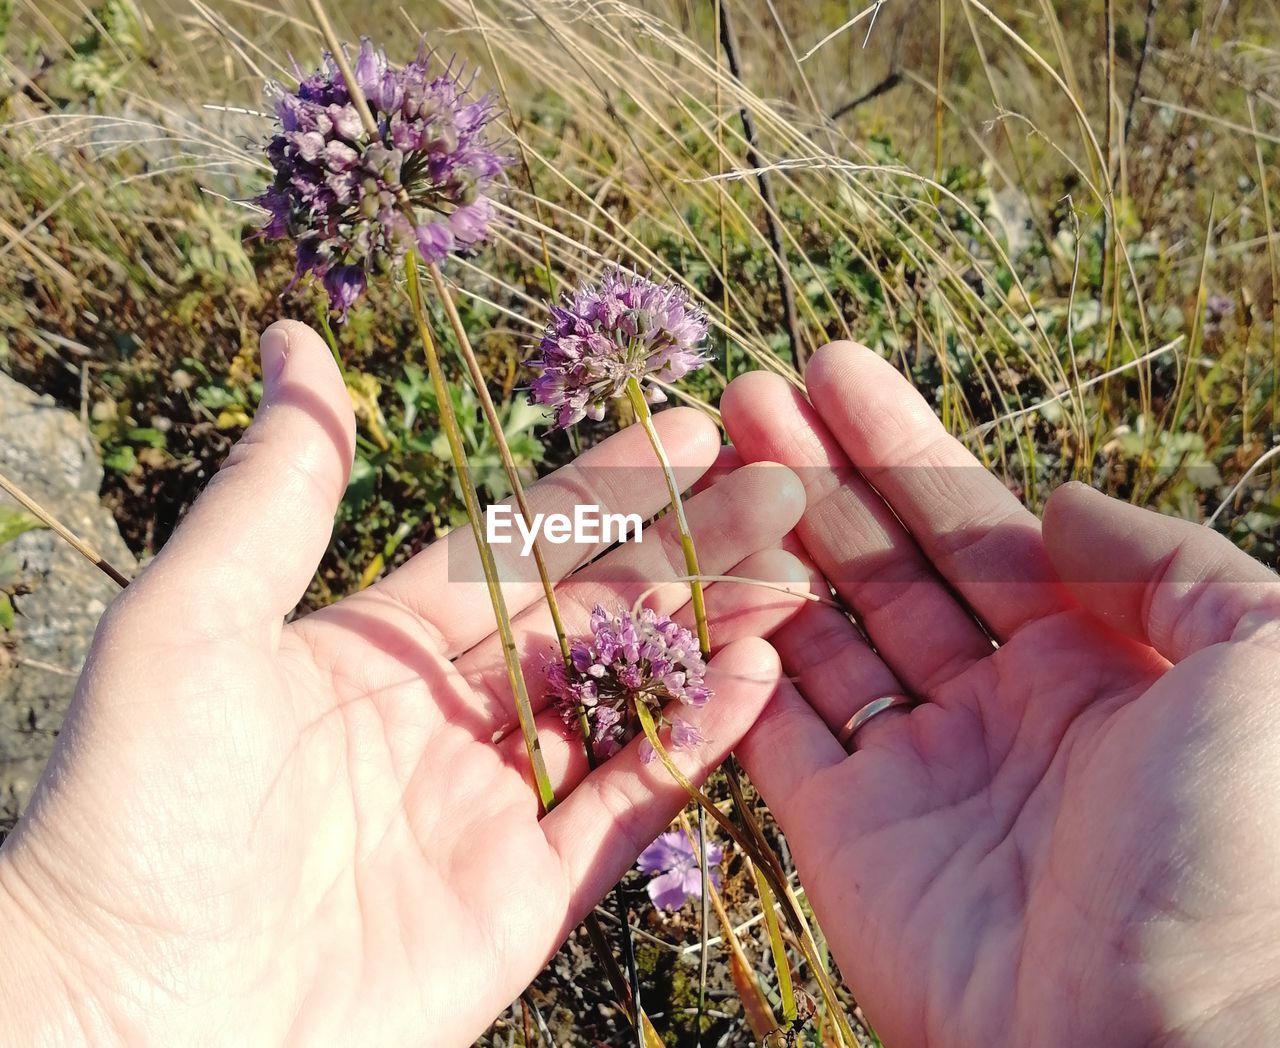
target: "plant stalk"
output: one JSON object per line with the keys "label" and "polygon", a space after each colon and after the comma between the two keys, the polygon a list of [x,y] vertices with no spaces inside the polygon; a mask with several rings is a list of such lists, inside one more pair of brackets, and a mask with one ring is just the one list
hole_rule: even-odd
{"label": "plant stalk", "polygon": [[[439,360],[439,354],[425,316],[417,272],[418,256],[411,250],[406,259],[406,275],[416,321],[428,358],[428,364],[473,531],[475,535],[498,625],[520,724],[543,809],[548,812],[555,803],[555,796],[547,775],[504,600],[492,556],[479,523],[479,503],[470,474]],[[529,522],[528,506],[504,434],[454,304],[443,285],[437,265],[431,265],[431,273],[457,338],[501,453],[523,517]],[[341,72],[368,135],[378,138],[377,124],[320,0],[308,0],[309,6]],[[619,993],[621,1005],[636,1029],[639,1048],[661,1048],[661,1041],[640,1004],[638,975],[620,891],[618,897],[631,984],[630,1007],[625,993]],[[535,542],[535,557],[564,659],[569,659],[568,641],[541,553]],[[615,987],[623,986],[616,962],[595,916],[587,917],[588,932]],[[412,224],[415,216],[405,187],[396,184],[398,206]],[[590,745],[590,730],[584,711],[580,713],[580,726],[589,763],[594,763]],[[322,322],[340,368],[341,363],[325,317]]]}
{"label": "plant stalk", "polygon": [[[437,297],[445,312],[484,415],[496,442],[501,460],[519,512],[527,527],[533,523],[533,516],[521,479],[485,379],[454,301],[437,264],[433,263],[427,266]],[[549,574],[539,541],[535,538],[532,548],[532,554],[539,576],[563,658],[567,661],[570,654],[569,643],[554,591],[554,583]]]}
{"label": "plant stalk", "polygon": [[679,485],[654,423],[651,410],[638,380],[631,376],[627,381],[626,389],[629,401],[639,423],[643,427],[662,468],[672,510],[679,534],[687,572],[691,579],[690,588],[700,650],[704,658],[709,657],[711,650],[703,587],[700,578],[701,573],[695,548],[685,513]]}
{"label": "plant stalk", "polygon": [[792,982],[790,966],[775,909],[775,900],[759,869],[752,864],[752,872],[763,907],[764,919],[771,950],[778,975],[779,991],[785,1023],[793,1023],[797,1017],[797,1009],[795,993]]}
{"label": "plant stalk", "polygon": [[[531,525],[533,517],[521,479],[481,368],[450,292],[437,265],[433,263],[427,267],[437,296],[445,312],[484,415],[492,433],[518,510],[526,525]],[[641,1040],[641,1048],[649,1041],[652,1028],[641,1002],[639,982],[624,901],[620,888],[614,894],[619,913],[623,950],[627,968],[627,981],[623,982],[622,976],[597,919],[590,914],[586,920],[589,934],[623,1008]],[[540,541],[534,538],[532,552],[563,660],[569,665],[570,645]],[[591,732],[585,709],[578,709],[579,726],[589,766],[593,769],[597,766],[591,746]]]}
{"label": "plant stalk", "polygon": [[[721,925],[723,940],[730,954],[730,970],[749,1025],[754,1035],[762,1039],[779,1026],[766,998],[761,985],[747,957],[718,890],[709,878],[704,886],[705,898],[714,910]],[[705,840],[705,834],[698,836],[690,824],[686,813],[682,811],[679,816],[679,823],[688,840],[698,850],[700,864],[706,866],[705,849],[699,842]],[[705,955],[709,953],[705,934],[700,945],[700,952]],[[699,805],[699,816],[706,816],[703,808]]]}
{"label": "plant stalk", "polygon": [[539,798],[545,812],[554,808],[555,799],[543,759],[532,710],[493,553],[486,539],[478,495],[474,485],[440,360],[439,353],[426,316],[417,269],[419,260],[416,250],[410,249],[405,260],[405,272],[409,296],[418,330],[426,353],[428,367],[436,394],[442,427],[445,431],[480,558],[493,608],[521,731],[529,757]]}
{"label": "plant stalk", "polygon": [[122,588],[128,587],[130,580],[91,546],[80,538],[12,481],[0,473],[0,489],[6,492],[25,509],[70,545],[87,560]]}

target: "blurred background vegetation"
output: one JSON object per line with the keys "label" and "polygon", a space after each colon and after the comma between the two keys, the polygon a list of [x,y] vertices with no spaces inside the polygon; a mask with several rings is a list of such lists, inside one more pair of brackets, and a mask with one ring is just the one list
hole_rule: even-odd
{"label": "blurred background vegetation", "polygon": [[[548,295],[611,260],[684,280],[713,316],[716,362],[680,395],[711,410],[730,376],[767,367],[792,377],[818,344],[847,336],[874,346],[913,378],[952,430],[1034,507],[1060,482],[1081,478],[1122,497],[1214,526],[1273,564],[1280,502],[1274,474],[1280,202],[1280,0],[1031,0],[1019,5],[971,0],[671,0],[423,0],[330,0],[343,35],[369,35],[404,60],[423,34],[441,53],[466,59],[507,109],[514,165],[498,242],[448,267],[519,461],[532,473],[552,467],[626,418],[552,438],[523,399],[521,362],[545,320]],[[104,492],[131,547],[144,559],[158,548],[249,420],[258,396],[256,333],[281,314],[314,320],[322,296],[305,285],[283,296],[292,272],[287,247],[248,237],[260,219],[245,202],[265,184],[263,84],[313,67],[321,47],[300,3],[241,0],[0,0],[0,368],[84,414],[108,465]],[[316,607],[366,583],[463,519],[403,295],[383,287],[338,332],[360,425],[359,456],[331,549],[307,597]],[[495,450],[467,393],[457,403],[488,495],[505,493]]]}

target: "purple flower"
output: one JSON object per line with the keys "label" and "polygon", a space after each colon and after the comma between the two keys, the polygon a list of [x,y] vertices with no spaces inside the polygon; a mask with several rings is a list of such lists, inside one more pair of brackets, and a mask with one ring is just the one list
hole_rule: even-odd
{"label": "purple flower", "polygon": [[[490,193],[510,159],[499,153],[486,135],[496,111],[487,98],[471,99],[462,67],[451,62],[436,73],[425,50],[402,68],[390,67],[384,54],[365,38],[354,63],[354,74],[374,117],[379,133],[367,134],[332,55],[325,54],[323,68],[302,80],[294,92],[277,83],[272,85],[280,128],[265,150],[276,174],[272,185],[255,200],[269,215],[260,235],[293,239],[297,245],[297,277],[312,273],[322,280],[334,311],[343,315],[365,290],[369,276],[388,270],[414,245],[427,262],[439,262],[454,251],[486,240],[495,217]],[[409,198],[411,215],[406,216],[398,198],[401,187]]]}
{"label": "purple flower", "polygon": [[[590,730],[593,754],[603,760],[618,752],[629,740],[643,733],[635,705],[644,703],[658,725],[664,722],[663,705],[672,702],[695,708],[704,705],[713,694],[703,681],[705,666],[695,637],[689,630],[647,608],[635,614],[623,610],[613,615],[597,604],[591,616],[591,638],[572,642],[568,667],[560,659],[548,664],[546,674],[552,698],[568,726],[578,728],[580,711],[585,713]],[[670,718],[672,747],[689,748],[703,741],[696,729],[680,716]],[[646,760],[654,757],[645,740]]]}
{"label": "purple flower", "polygon": [[[697,855],[690,839],[683,831],[670,831],[661,835],[640,854],[637,865],[642,872],[654,875],[647,886],[648,893],[656,908],[672,911],[677,910],[690,898],[701,898],[702,890],[701,875]],[[708,841],[706,847],[709,880],[717,889],[721,881],[717,869],[723,859],[723,852],[720,846]]]}
{"label": "purple flower", "polygon": [[[534,355],[525,363],[539,373],[531,385],[532,401],[555,409],[555,426],[565,428],[587,417],[597,420],[603,417],[607,400],[624,395],[628,378],[674,382],[706,363],[703,347],[709,327],[703,311],[691,303],[685,290],[672,282],[659,284],[621,269],[613,269],[597,285],[585,284],[551,311],[553,316]],[[647,385],[645,394],[653,404],[666,399],[658,387]]]}
{"label": "purple flower", "polygon": [[365,273],[358,265],[340,265],[328,269],[323,278],[323,284],[334,310],[344,315],[355,301],[365,292],[367,284]]}
{"label": "purple flower", "polygon": [[1234,307],[1234,302],[1230,297],[1222,294],[1211,294],[1207,299],[1205,306],[1205,313],[1207,322],[1213,324],[1221,323],[1231,312]]}

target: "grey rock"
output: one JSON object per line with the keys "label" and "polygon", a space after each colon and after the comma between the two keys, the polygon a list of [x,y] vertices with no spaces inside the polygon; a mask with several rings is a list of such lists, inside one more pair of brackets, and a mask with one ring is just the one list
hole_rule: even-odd
{"label": "grey rock", "polygon": [[[16,618],[14,630],[0,633],[0,832],[16,820],[48,760],[98,620],[119,589],[50,530],[29,531],[0,549],[0,556],[17,561],[17,578],[28,592],[15,598]],[[76,416],[0,372],[0,470],[125,574],[132,575],[137,564],[120,536],[112,516],[98,498],[104,472],[88,434]],[[14,504],[0,491],[0,506]]]}

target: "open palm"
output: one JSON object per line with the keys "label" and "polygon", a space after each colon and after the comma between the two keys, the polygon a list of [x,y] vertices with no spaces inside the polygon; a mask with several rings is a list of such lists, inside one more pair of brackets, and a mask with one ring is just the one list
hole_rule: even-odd
{"label": "open palm", "polygon": [[[786,462],[804,479],[809,504],[797,534],[814,563],[856,614],[861,630],[830,606],[811,605],[774,638],[794,686],[785,685],[738,752],[787,834],[803,881],[846,979],[887,1045],[1265,1043],[1280,1023],[1276,991],[1280,934],[1280,771],[1280,597],[1275,576],[1210,531],[1121,504],[1076,485],[1054,493],[1043,526],[944,432],[924,402],[892,368],[866,349],[836,344],[816,356],[806,377],[813,406],[777,379],[752,375],[732,386],[724,401],[726,424],[743,458]],[[842,725],[871,698],[904,691],[924,701],[915,710],[882,713],[858,732],[852,757],[836,742]]]}
{"label": "open palm", "polygon": [[[540,710],[541,740],[561,804],[541,820],[471,535],[464,531],[431,547],[380,584],[340,604],[281,626],[316,569],[349,468],[354,427],[345,389],[323,343],[301,325],[281,324],[263,339],[264,404],[254,425],[160,556],[110,609],[101,626],[51,766],[27,815],[0,854],[0,901],[6,901],[0,982],[15,990],[44,970],[74,992],[65,1012],[41,999],[39,1022],[25,1041],[16,1011],[8,1021],[16,1043],[52,1043],[52,1014],[95,1043],[118,1037],[136,1043],[467,1044],[510,1002],[687,799],[658,764],[642,764],[635,743],[590,775],[581,746],[564,737],[556,712]],[[707,677],[717,698],[691,716],[708,742],[681,760],[698,777],[720,761],[766,704],[780,672],[773,650],[757,637],[794,612],[796,600],[760,587],[717,585],[707,591],[718,654]],[[803,581],[804,565],[772,547],[796,523],[804,496],[794,476],[780,467],[750,467],[720,476],[688,504],[706,571]],[[580,500],[647,517],[662,508],[666,492],[643,434],[626,430],[535,487],[529,495],[536,511],[564,510]],[[684,605],[688,588],[676,582],[679,542],[661,522],[637,545],[622,547],[567,578],[557,590],[569,630],[583,633],[592,605],[627,603],[658,582],[647,604],[671,615]],[[518,641],[537,709],[544,663],[556,646],[530,562],[513,555],[503,562]],[[701,415],[681,409],[659,417],[674,460],[689,483],[708,471],[719,451],[718,433]],[[570,575],[584,549],[555,545],[547,550],[556,576]]]}

